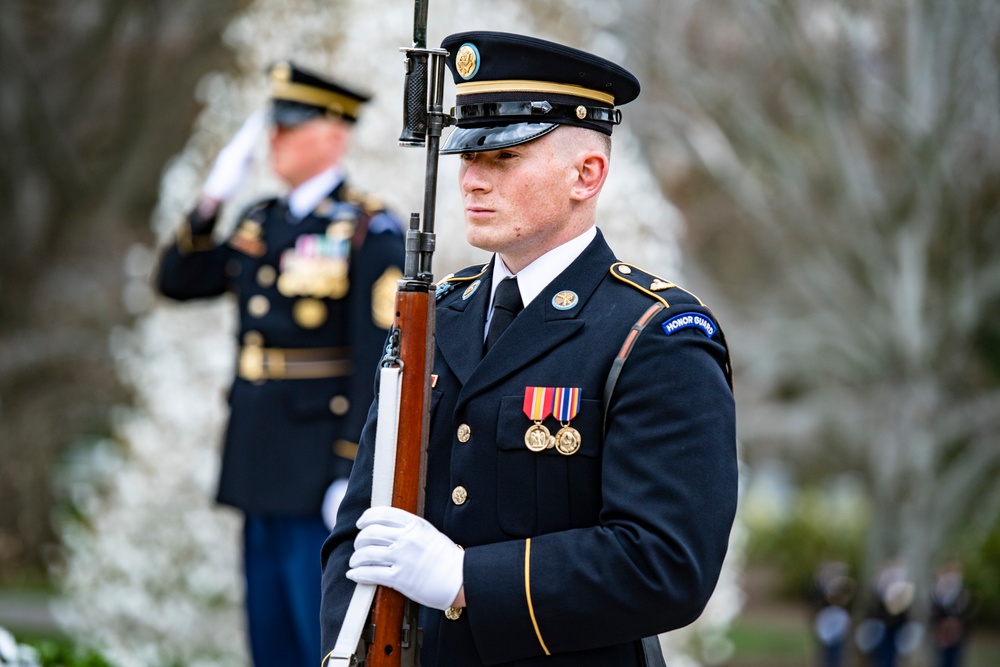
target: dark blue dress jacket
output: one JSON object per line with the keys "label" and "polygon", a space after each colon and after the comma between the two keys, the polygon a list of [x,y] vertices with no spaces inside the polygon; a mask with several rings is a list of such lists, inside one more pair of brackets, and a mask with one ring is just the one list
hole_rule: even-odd
{"label": "dark blue dress jacket", "polygon": [[[233,293],[239,306],[238,344],[283,349],[333,349],[343,358],[335,363],[341,369],[329,377],[248,379],[237,373],[229,393],[230,416],[226,432],[217,501],[253,514],[275,516],[318,515],[326,488],[334,479],[348,476],[373,392],[373,378],[391,319],[392,298],[403,262],[404,243],[398,219],[341,184],[310,214],[297,222],[290,219],[282,202],[270,199],[248,209],[230,238],[218,245],[210,238],[215,220],[202,220],[193,212],[178,241],[165,250],[158,270],[157,287],[165,296],[184,301]],[[346,261],[347,281],[325,295],[309,271],[299,272],[299,285],[288,288],[289,254],[312,252],[327,239],[334,224],[340,237],[337,261]]]}
{"label": "dark blue dress jacket", "polygon": [[[436,341],[425,517],[465,549],[464,584],[467,606],[457,620],[448,620],[443,611],[421,608],[422,667],[473,667],[479,665],[594,667],[641,665],[640,639],[689,624],[700,615],[717,582],[736,508],[737,472],[734,401],[729,382],[729,351],[714,316],[695,296],[633,266],[618,263],[600,232],[584,252],[525,307],[484,359],[482,345],[492,267],[475,267],[443,281],[436,310]],[[369,506],[376,413],[372,407],[338,523],[323,549],[324,593],[321,615],[324,654],[333,648],[354,584],[345,577],[359,515]],[[580,413],[569,424],[581,434],[581,449],[568,457],[551,448],[537,453],[525,447],[525,432],[533,423],[522,410],[526,387],[581,387]],[[633,344],[607,405],[602,404],[607,377],[633,325],[655,304],[662,305]],[[562,426],[550,415],[543,423],[554,435]]]}

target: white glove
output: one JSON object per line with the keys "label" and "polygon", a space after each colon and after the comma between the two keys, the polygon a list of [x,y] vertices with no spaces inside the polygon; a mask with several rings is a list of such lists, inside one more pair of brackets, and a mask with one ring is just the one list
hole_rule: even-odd
{"label": "white glove", "polygon": [[248,172],[256,145],[266,125],[266,114],[261,110],[250,115],[227,145],[221,150],[203,187],[203,195],[220,202],[228,200],[236,191],[244,180]]}
{"label": "white glove", "polygon": [[324,522],[328,529],[333,530],[336,523],[339,507],[346,493],[348,482],[348,478],[340,478],[332,482],[325,493],[321,509]]}
{"label": "white glove", "polygon": [[452,605],[463,585],[464,550],[424,519],[401,509],[383,506],[367,509],[357,522],[360,532],[354,542],[355,550],[349,561],[348,578],[358,583],[367,583],[390,587],[417,603],[432,608],[444,610]]}

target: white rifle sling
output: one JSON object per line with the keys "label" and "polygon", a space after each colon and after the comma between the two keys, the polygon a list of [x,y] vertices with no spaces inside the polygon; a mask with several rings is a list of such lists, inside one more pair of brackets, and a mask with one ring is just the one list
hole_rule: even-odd
{"label": "white rifle sling", "polygon": [[[376,443],[374,455],[371,506],[390,506],[392,499],[401,388],[401,368],[383,366],[380,372],[380,384]],[[356,584],[336,644],[325,667],[348,667],[355,663],[354,656],[367,623],[376,588],[374,584]]]}

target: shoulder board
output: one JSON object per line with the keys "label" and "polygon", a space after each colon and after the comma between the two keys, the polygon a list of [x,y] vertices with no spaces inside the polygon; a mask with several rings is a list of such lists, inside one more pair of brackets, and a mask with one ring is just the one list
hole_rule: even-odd
{"label": "shoulder board", "polygon": [[685,303],[693,302],[705,306],[699,298],[668,280],[659,277],[633,265],[623,262],[615,262],[609,269],[611,274],[620,281],[661,302],[665,307],[670,308],[668,298]]}
{"label": "shoulder board", "polygon": [[441,279],[436,285],[436,300],[438,300],[456,288],[461,283],[476,279],[483,275],[489,268],[489,263],[482,265],[475,265],[461,269],[460,271],[450,274]]}
{"label": "shoulder board", "polygon": [[368,219],[368,229],[370,233],[377,234],[385,232],[389,232],[400,235],[405,235],[405,228],[401,220],[395,215],[386,210],[372,215]]}
{"label": "shoulder board", "polygon": [[368,215],[372,215],[385,210],[384,204],[377,198],[354,188],[349,186],[345,186],[342,192],[343,200],[354,205],[363,213]]}
{"label": "shoulder board", "polygon": [[[711,312],[697,296],[679,287],[675,284],[628,263],[616,261],[609,269],[611,274],[620,281],[659,301],[666,308],[670,308],[669,298],[676,305],[695,304]],[[664,332],[668,336],[677,330],[691,326],[697,327],[711,339],[718,333],[718,340],[725,348],[726,358],[723,370],[730,390],[733,391],[732,365],[728,345],[721,330],[713,320],[699,312],[694,311],[676,315],[662,324]],[[651,307],[633,327],[633,332],[641,323],[640,332],[658,307]],[[615,385],[610,376],[605,391],[605,406]],[[616,378],[618,373],[613,368],[612,375]],[[621,366],[616,359],[615,366]],[[618,357],[624,362],[620,352]]]}

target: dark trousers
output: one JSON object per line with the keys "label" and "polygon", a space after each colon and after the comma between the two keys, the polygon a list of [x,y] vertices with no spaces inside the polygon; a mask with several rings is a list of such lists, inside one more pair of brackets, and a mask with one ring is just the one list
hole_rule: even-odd
{"label": "dark trousers", "polygon": [[246,604],[251,651],[255,667],[315,667],[321,659],[319,616],[321,585],[320,550],[329,532],[318,514],[314,517],[270,517],[246,515],[244,530],[244,561],[246,580]]}

